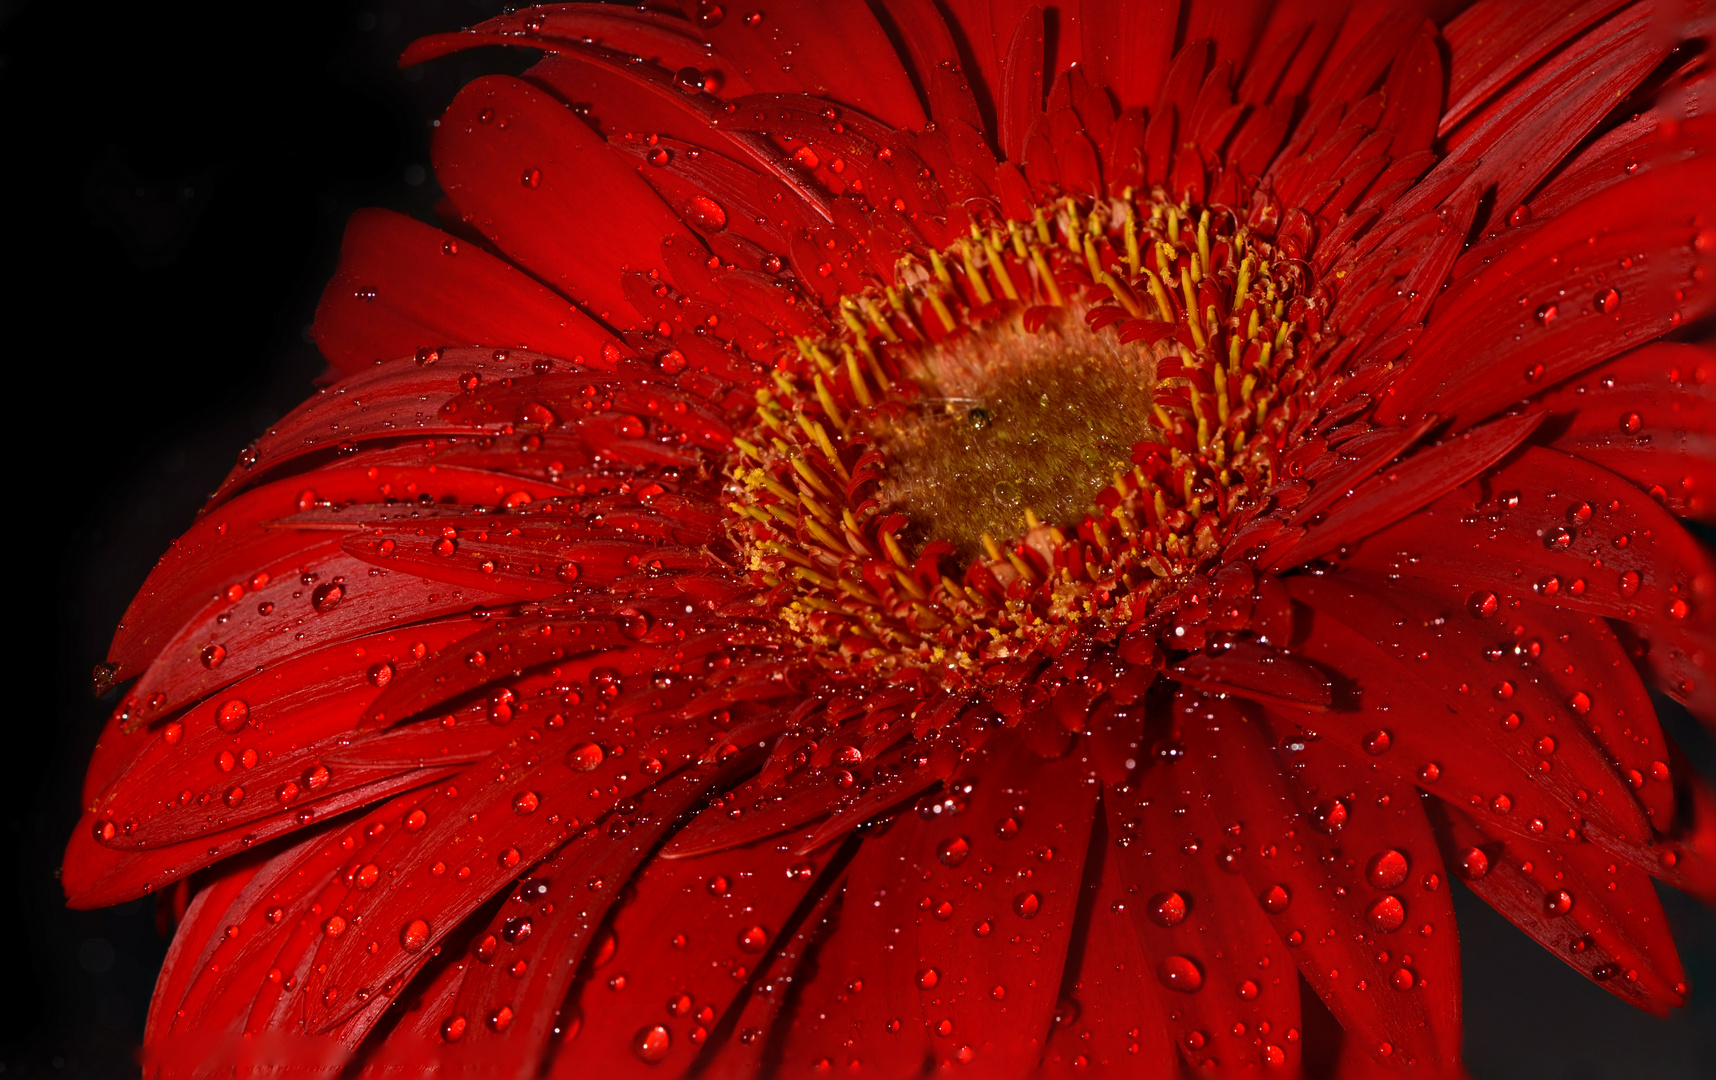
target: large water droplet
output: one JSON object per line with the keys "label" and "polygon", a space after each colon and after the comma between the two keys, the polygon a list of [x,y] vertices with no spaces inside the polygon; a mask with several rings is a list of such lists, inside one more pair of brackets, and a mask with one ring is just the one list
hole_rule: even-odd
{"label": "large water droplet", "polygon": [[1016,913],[1022,918],[1029,919],[1035,917],[1041,906],[1041,897],[1035,892],[1028,891],[1019,894],[1014,900],[1013,906]]}
{"label": "large water droplet", "polygon": [[1288,889],[1282,884],[1276,884],[1264,891],[1260,897],[1260,902],[1264,909],[1272,914],[1279,914],[1287,910],[1291,902],[1291,895]]}
{"label": "large water droplet", "polygon": [[1373,856],[1367,865],[1366,872],[1367,881],[1374,887],[1381,889],[1389,889],[1397,887],[1405,880],[1409,872],[1409,864],[1405,855],[1398,850],[1390,849]]}
{"label": "large water droplet", "polygon": [[1169,891],[1158,894],[1150,899],[1147,908],[1148,917],[1159,926],[1171,928],[1183,921],[1188,911],[1188,905],[1184,896],[1176,891]]}
{"label": "large water droplet", "polygon": [[703,195],[694,195],[687,201],[686,212],[690,224],[711,232],[722,230],[726,227],[728,219],[726,212],[720,204]]}
{"label": "large water droplet", "polygon": [[969,855],[970,847],[968,840],[962,836],[957,836],[945,840],[938,846],[937,853],[938,860],[944,865],[951,868],[956,867],[963,863]]}
{"label": "large water droplet", "polygon": [[402,928],[399,939],[402,947],[408,951],[415,952],[422,950],[428,943],[430,936],[430,925],[422,919],[413,919]]}
{"label": "large water droplet", "polygon": [[600,746],[592,742],[586,742],[575,745],[567,754],[567,765],[575,771],[584,772],[593,771],[601,765],[605,757],[605,753]]}
{"label": "large water droplet", "polygon": [[234,698],[226,701],[221,705],[216,715],[216,724],[219,729],[228,733],[235,733],[244,728],[248,721],[248,705],[242,700]]}
{"label": "large water droplet", "polygon": [[1405,905],[1396,897],[1391,894],[1378,900],[1369,907],[1367,917],[1373,928],[1380,932],[1389,933],[1396,931],[1403,925],[1406,915]]}
{"label": "large water droplet", "polygon": [[1202,988],[1204,977],[1200,967],[1194,960],[1182,955],[1170,955],[1162,960],[1158,966],[1157,973],[1160,982],[1171,989],[1185,993],[1194,993]]}

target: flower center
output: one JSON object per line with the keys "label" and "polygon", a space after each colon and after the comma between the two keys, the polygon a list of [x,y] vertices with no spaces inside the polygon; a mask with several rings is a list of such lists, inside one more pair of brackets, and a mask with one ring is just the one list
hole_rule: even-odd
{"label": "flower center", "polygon": [[842,333],[805,339],[779,361],[728,472],[734,536],[778,621],[847,668],[891,670],[907,665],[937,669],[952,683],[991,680],[990,667],[1064,645],[1076,633],[1104,639],[1149,622],[1155,601],[1196,581],[1238,527],[1264,507],[1282,438],[1297,414],[1303,339],[1319,332],[1323,305],[1309,296],[1303,264],[1285,259],[1226,213],[1171,203],[1160,193],[1116,199],[1072,199],[1037,210],[1034,223],[978,222],[967,241],[898,268],[896,286],[841,298]]}
{"label": "flower center", "polygon": [[1076,319],[1058,333],[1028,334],[1017,314],[973,333],[960,335],[907,358],[910,377],[921,394],[914,403],[870,417],[865,427],[889,462],[877,496],[882,508],[907,515],[909,546],[920,550],[926,541],[945,540],[967,562],[986,553],[984,538],[1006,540],[1028,529],[1031,519],[1072,526],[1095,509],[1098,494],[1131,468],[1132,446],[1151,437],[1150,408],[1155,359],[1145,348],[1120,345],[1114,335],[1091,333]]}

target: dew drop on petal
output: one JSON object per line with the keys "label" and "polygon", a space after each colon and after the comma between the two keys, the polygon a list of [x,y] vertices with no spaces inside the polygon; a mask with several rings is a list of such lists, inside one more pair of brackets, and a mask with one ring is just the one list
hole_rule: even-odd
{"label": "dew drop on petal", "polygon": [[1397,887],[1405,880],[1409,872],[1409,864],[1405,855],[1397,849],[1389,849],[1372,857],[1366,868],[1366,879],[1374,887],[1381,889],[1389,889]]}
{"label": "dew drop on petal", "polygon": [[404,926],[400,933],[400,945],[409,952],[416,952],[422,950],[429,941],[430,933],[429,923],[421,919],[413,919]]}
{"label": "dew drop on petal", "polygon": [[937,858],[943,865],[951,868],[961,865],[969,855],[970,847],[968,840],[962,835],[943,840],[937,849]]}
{"label": "dew drop on petal", "polygon": [[569,767],[578,772],[590,772],[599,767],[606,755],[600,746],[592,742],[585,742],[576,745],[569,750],[566,761]]}
{"label": "dew drop on petal", "polygon": [[1490,871],[1490,858],[1478,847],[1467,847],[1459,852],[1455,861],[1456,870],[1464,880],[1473,881],[1482,879]]}
{"label": "dew drop on petal", "polygon": [[1389,894],[1373,903],[1367,911],[1367,918],[1373,928],[1380,932],[1388,933],[1398,930],[1405,921],[1406,913],[1404,904],[1395,896]]}
{"label": "dew drop on petal", "polygon": [[1571,893],[1565,890],[1559,890],[1546,895],[1544,904],[1545,910],[1549,915],[1558,916],[1567,914],[1574,907],[1574,899]]}
{"label": "dew drop on petal", "polygon": [[1147,912],[1149,918],[1159,926],[1171,928],[1183,921],[1188,911],[1188,905],[1185,898],[1175,890],[1156,894],[1148,903]]}
{"label": "dew drop on petal", "polygon": [[1185,993],[1194,993],[1202,988],[1204,980],[1202,970],[1194,960],[1182,955],[1170,955],[1161,961],[1157,969],[1157,975],[1160,982],[1168,988]]}
{"label": "dew drop on petal", "polygon": [[1034,892],[1028,891],[1020,894],[1014,899],[1013,906],[1016,914],[1022,918],[1029,919],[1034,918],[1039,912],[1041,905],[1040,895]]}
{"label": "dew drop on petal", "polygon": [[1366,734],[1363,744],[1365,751],[1372,756],[1379,756],[1387,752],[1392,744],[1392,736],[1386,729],[1379,729]]}
{"label": "dew drop on petal", "polygon": [[234,698],[226,701],[221,705],[216,715],[216,724],[219,729],[228,733],[236,733],[245,727],[248,722],[248,705],[242,700]]}
{"label": "dew drop on petal", "polygon": [[1603,314],[1612,314],[1617,310],[1620,300],[1619,290],[1609,287],[1598,292],[1594,299],[1594,307],[1597,312]]}
{"label": "dew drop on petal", "polygon": [[1283,884],[1276,884],[1263,892],[1260,897],[1260,903],[1265,910],[1272,914],[1279,914],[1283,912],[1291,905],[1291,895]]}

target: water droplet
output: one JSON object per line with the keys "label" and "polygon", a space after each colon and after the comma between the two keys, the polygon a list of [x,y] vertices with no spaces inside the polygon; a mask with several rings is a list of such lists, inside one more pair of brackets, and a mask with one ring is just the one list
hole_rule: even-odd
{"label": "water droplet", "polygon": [[1372,886],[1381,889],[1390,889],[1399,886],[1406,878],[1409,872],[1409,863],[1407,858],[1400,850],[1390,849],[1373,856],[1367,865],[1366,878]]}
{"label": "water droplet", "polygon": [[575,745],[569,752],[566,759],[569,767],[576,771],[583,772],[593,771],[601,765],[605,757],[605,753],[600,746],[592,742],[586,742]]}
{"label": "water droplet", "polygon": [[1641,581],[1640,576],[1636,571],[1628,570],[1620,575],[1617,588],[1622,598],[1630,598],[1637,594]]}
{"label": "water droplet", "polygon": [[456,1015],[446,1019],[441,1026],[441,1036],[443,1040],[450,1043],[457,1042],[462,1039],[467,1029],[467,1019],[461,1015]]}
{"label": "water droplet", "polygon": [[1599,291],[1594,298],[1594,304],[1597,312],[1603,314],[1612,314],[1617,310],[1620,300],[1620,295],[1617,289],[1610,287]]}
{"label": "water droplet", "polygon": [[729,879],[723,875],[718,874],[708,879],[706,883],[706,891],[713,896],[722,896],[726,895],[730,887]]}
{"label": "water droplet", "polygon": [[573,562],[563,562],[556,567],[556,578],[563,583],[570,584],[578,580],[581,571],[579,565]]}
{"label": "water droplet", "polygon": [[509,1006],[503,1005],[491,1012],[486,1019],[486,1025],[491,1031],[502,1032],[508,1029],[513,1021],[515,1016],[514,1010]]}
{"label": "water droplet", "polygon": [[1434,762],[1428,762],[1419,770],[1418,777],[1420,782],[1428,784],[1436,782],[1440,776],[1440,769],[1438,764]]}
{"label": "water droplet", "polygon": [[1410,969],[1402,967],[1395,970],[1390,977],[1390,983],[1398,991],[1406,991],[1412,989],[1416,982],[1416,977]]}
{"label": "water droplet", "polygon": [[1558,916],[1567,914],[1574,905],[1574,899],[1571,893],[1565,890],[1559,890],[1548,894],[1545,898],[1545,910],[1549,915]]}
{"label": "water droplet", "polygon": [[1373,928],[1380,932],[1389,933],[1396,931],[1403,925],[1406,915],[1405,905],[1396,897],[1391,894],[1378,900],[1369,907],[1367,917]]}
{"label": "water droplet", "polygon": [[516,945],[522,943],[530,937],[534,929],[533,920],[527,916],[519,916],[510,918],[503,924],[501,936],[510,944]]}
{"label": "water droplet", "polygon": [[1546,327],[1551,326],[1559,316],[1558,305],[1553,302],[1539,306],[1535,313],[1535,318],[1538,323]]}
{"label": "water droplet", "polygon": [[535,168],[531,168],[524,171],[521,176],[521,185],[530,189],[534,189],[539,187],[541,180],[541,171]]}
{"label": "water droplet", "polygon": [[1157,894],[1148,903],[1147,911],[1149,918],[1159,926],[1171,928],[1184,920],[1188,910],[1188,903],[1182,895],[1174,890]]}
{"label": "water droplet", "polygon": [[1015,897],[1013,905],[1016,914],[1022,918],[1029,919],[1034,917],[1039,912],[1041,905],[1041,898],[1036,892],[1026,891]]}
{"label": "water droplet", "polygon": [[1349,814],[1346,804],[1340,800],[1327,800],[1317,805],[1312,812],[1313,823],[1319,831],[1332,835],[1339,832],[1347,823]]}
{"label": "water droplet", "polygon": [[762,925],[753,925],[738,936],[737,942],[740,949],[745,952],[752,953],[759,953],[765,949],[770,939],[768,931]]}
{"label": "water droplet", "polygon": [[325,935],[330,938],[338,938],[346,931],[348,924],[345,918],[336,914],[324,921],[322,928]]}
{"label": "water droplet", "polygon": [[387,686],[391,681],[395,673],[395,669],[392,664],[384,662],[372,665],[366,673],[366,679],[370,684],[379,688]]}
{"label": "water droplet", "polygon": [[317,587],[312,593],[311,599],[314,610],[320,613],[327,613],[335,609],[344,598],[344,585],[337,580]]}
{"label": "water droplet", "polygon": [[996,835],[1001,839],[1005,840],[1010,839],[1017,834],[1020,826],[1016,818],[1009,816],[998,820],[995,826]]}
{"label": "water droplet", "polygon": [[1512,802],[1511,797],[1504,793],[1495,796],[1491,802],[1491,808],[1493,812],[1499,815],[1506,815],[1510,813],[1512,808]]}
{"label": "water droplet", "polygon": [[1543,541],[1545,548],[1556,551],[1566,551],[1571,545],[1575,535],[1570,530],[1559,526],[1545,531]]}
{"label": "water droplet", "polygon": [[1243,980],[1236,988],[1236,994],[1242,1000],[1251,1001],[1256,999],[1259,993],[1259,988],[1257,983],[1251,980]]}
{"label": "water droplet", "polygon": [[224,661],[227,655],[227,651],[222,645],[212,644],[202,649],[201,660],[205,668],[212,670],[218,668]]}
{"label": "water droplet", "polygon": [[1194,993],[1202,988],[1204,977],[1200,967],[1193,959],[1180,955],[1170,955],[1161,961],[1157,969],[1157,975],[1160,982],[1171,989],[1185,993]]}
{"label": "water droplet", "polygon": [[725,209],[717,202],[703,195],[694,195],[687,201],[686,212],[687,222],[708,232],[720,231],[726,227],[728,219]]}
{"label": "water droplet", "polygon": [[402,947],[409,952],[416,952],[422,950],[428,943],[430,936],[430,925],[422,919],[413,919],[402,928],[399,939]]}
{"label": "water droplet", "polygon": [[1487,619],[1491,617],[1499,610],[1500,602],[1498,596],[1493,592],[1485,590],[1474,592],[1468,600],[1468,609],[1474,618]]}
{"label": "water droplet", "polygon": [[969,842],[962,835],[945,840],[938,846],[937,853],[938,860],[944,865],[951,868],[956,867],[963,863],[969,855],[970,849]]}
{"label": "water droplet", "polygon": [[1456,870],[1464,880],[1473,881],[1482,879],[1490,871],[1490,860],[1482,850],[1476,847],[1467,847],[1458,853],[1455,862]]}
{"label": "water droplet", "polygon": [[1378,729],[1365,736],[1363,745],[1366,752],[1372,756],[1379,756],[1385,753],[1391,748],[1392,738],[1388,730]]}
{"label": "water droplet", "polygon": [[1260,895],[1260,903],[1265,910],[1272,914],[1279,914],[1287,910],[1291,902],[1291,895],[1285,886],[1281,884],[1275,884]]}
{"label": "water droplet", "polygon": [[248,721],[248,706],[244,701],[235,698],[228,700],[221,705],[216,716],[217,728],[228,733],[236,733],[245,727]]}
{"label": "water droplet", "polygon": [[916,985],[923,990],[930,990],[939,984],[940,977],[938,971],[933,968],[925,968],[918,971],[916,978]]}
{"label": "water droplet", "polygon": [[497,865],[504,869],[510,869],[517,866],[521,859],[521,855],[516,847],[508,847],[500,852],[497,856]]}

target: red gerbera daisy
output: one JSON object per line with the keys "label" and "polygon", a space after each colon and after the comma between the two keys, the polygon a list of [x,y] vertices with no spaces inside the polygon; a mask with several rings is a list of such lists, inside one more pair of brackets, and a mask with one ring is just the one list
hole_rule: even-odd
{"label": "red gerbera daisy", "polygon": [[434,170],[447,196],[441,230],[382,210],[356,216],[315,324],[330,384],[253,446],[133,602],[97,682],[134,681],[97,748],[63,880],[80,907],[160,892],[180,919],[145,1037],[150,1069],[393,1076],[437,1068],[476,1075],[916,1076],[946,1066],[980,1077],[1300,1068],[1302,982],[1342,1025],[1341,1069],[1459,1073],[1461,1004],[1451,874],[1606,990],[1652,1011],[1679,1005],[1687,990],[1650,878],[1716,897],[1716,802],[1660,731],[1648,686],[1716,720],[1716,567],[1675,518],[1713,516],[1716,355],[1695,333],[1716,298],[1706,26],[1671,3],[1377,4],[774,0],[754,10],[702,3],[539,7],[417,44],[407,63],[498,41],[546,53],[526,75],[471,82],[438,122]]}

